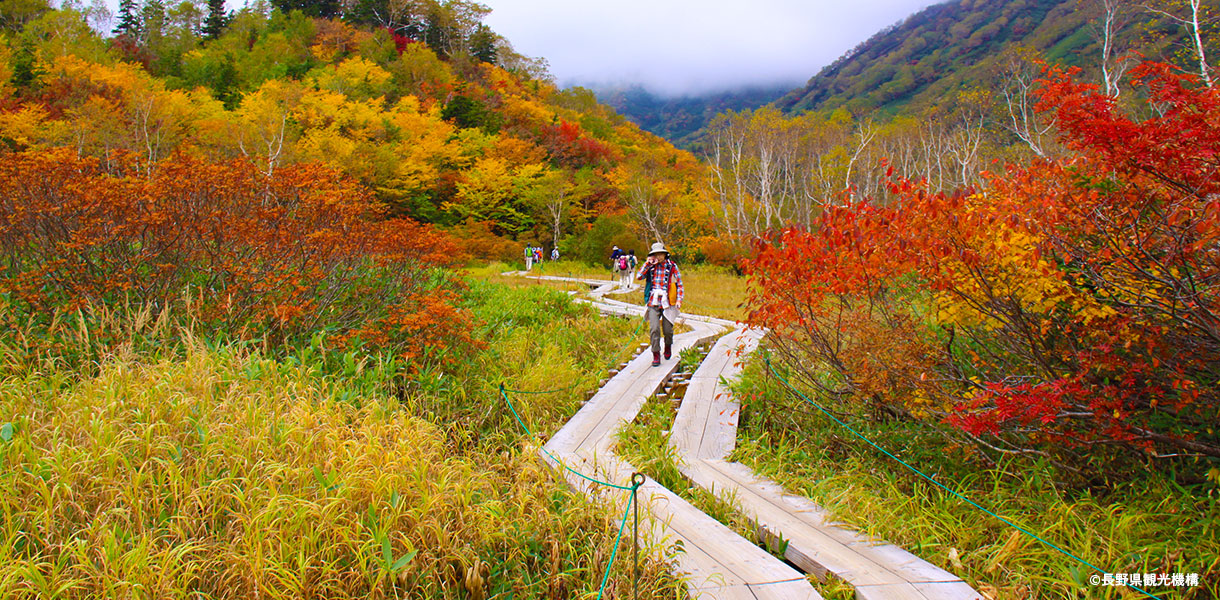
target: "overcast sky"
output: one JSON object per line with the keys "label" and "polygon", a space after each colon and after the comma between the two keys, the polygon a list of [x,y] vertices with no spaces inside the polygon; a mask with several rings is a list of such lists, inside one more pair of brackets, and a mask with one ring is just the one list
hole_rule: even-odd
{"label": "overcast sky", "polygon": [[[480,0],[494,11],[485,21],[494,30],[505,37],[524,55],[546,58],[559,85],[640,84],[664,96],[713,91],[759,85],[801,85],[829,63],[876,32],[937,1],[930,0]],[[246,0],[226,0],[226,7],[233,11],[246,4]],[[113,12],[120,0],[103,0]]]}
{"label": "overcast sky", "polygon": [[509,39],[520,53],[546,59],[560,85],[638,83],[663,94],[709,91],[759,84],[803,84],[821,68],[879,30],[935,2],[931,0],[527,0],[481,0],[494,11],[485,21],[493,30]]}

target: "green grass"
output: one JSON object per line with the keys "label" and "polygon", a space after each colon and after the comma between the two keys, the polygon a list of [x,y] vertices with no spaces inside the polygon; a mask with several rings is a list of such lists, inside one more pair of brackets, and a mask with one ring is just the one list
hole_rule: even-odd
{"label": "green grass", "polygon": [[[740,304],[746,296],[748,287],[746,278],[734,274],[731,270],[709,265],[680,265],[684,289],[684,310],[690,313],[736,320],[745,319],[745,313]],[[640,291],[623,294],[609,295],[607,297],[627,302],[642,303],[644,294]]]}
{"label": "green grass", "polygon": [[668,400],[659,400],[653,397],[647,401],[634,421],[618,433],[618,453],[645,474],[747,539],[758,542],[758,536],[754,527],[732,505],[693,485],[678,470],[676,452],[668,443],[668,430],[672,427],[675,411]]}
{"label": "green grass", "polygon": [[[775,379],[765,377],[755,360],[736,392],[743,401],[742,426],[733,458],[826,507],[834,517],[868,534],[891,541],[961,576],[992,599],[1047,598],[1134,598],[1140,595],[1087,584],[1092,570],[1003,524],[886,458],[798,399],[785,394]],[[1212,483],[1182,488],[1167,473],[1140,473],[1102,497],[1085,489],[1065,489],[1053,483],[1059,479],[1049,465],[1033,461],[1008,461],[990,469],[971,459],[971,448],[947,446],[938,432],[918,423],[853,422],[866,436],[967,497],[1091,563],[1111,572],[1199,573],[1204,585],[1194,589],[1162,587],[1149,590],[1163,598],[1213,598],[1220,592],[1220,490]]]}
{"label": "green grass", "polygon": [[552,289],[563,292],[574,292],[580,297],[586,297],[590,287],[584,283],[544,280],[539,276],[550,276],[573,277],[610,280],[612,274],[604,269],[598,269],[579,262],[559,261],[554,263],[548,262],[534,268],[526,276],[512,275],[504,275],[505,272],[520,271],[524,269],[524,264],[511,265],[499,262],[472,265],[466,269],[470,280],[489,282],[515,288],[526,288],[531,287]]}

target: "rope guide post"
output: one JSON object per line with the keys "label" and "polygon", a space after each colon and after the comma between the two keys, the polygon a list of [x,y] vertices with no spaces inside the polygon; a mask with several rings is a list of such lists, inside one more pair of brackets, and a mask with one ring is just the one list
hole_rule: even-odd
{"label": "rope guide post", "polygon": [[[598,594],[598,600],[602,598],[625,528],[628,519],[635,508],[635,560],[633,590],[638,586],[639,573],[638,562],[638,507],[636,503],[639,487],[646,481],[646,477],[640,473],[633,473],[631,479],[631,485],[627,486],[604,481],[591,477],[568,465],[557,455],[542,445],[541,450],[562,469],[592,484],[631,492],[621,520],[611,553],[609,562],[604,573]],[[500,395],[508,406],[517,422],[528,435],[534,435],[529,427],[524,423],[508,395],[509,391],[502,382],[499,386]]]}
{"label": "rope guide post", "polygon": [[633,571],[633,598],[638,600],[639,560],[639,539],[638,490],[646,481],[646,477],[643,473],[635,472],[631,476],[632,488],[632,497],[631,501],[633,509],[634,520],[633,531],[634,545],[633,560],[634,564]]}

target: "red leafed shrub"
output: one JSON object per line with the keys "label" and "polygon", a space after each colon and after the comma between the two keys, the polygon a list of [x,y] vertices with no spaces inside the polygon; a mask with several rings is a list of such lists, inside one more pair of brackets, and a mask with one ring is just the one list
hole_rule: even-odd
{"label": "red leafed shrub", "polygon": [[63,149],[0,155],[0,292],[13,310],[38,317],[100,304],[128,303],[165,310],[188,303],[203,327],[228,335],[288,341],[325,329],[343,340],[359,339],[409,353],[424,337],[430,345],[469,347],[469,321],[437,303],[456,305],[457,280],[444,275],[455,251],[451,242],[430,228],[406,219],[385,219],[382,209],[361,186],[331,169],[314,165],[294,165],[266,178],[245,161],[211,163],[179,155],[162,162],[151,177],[116,177],[102,170],[96,161]]}
{"label": "red leafed shrub", "polygon": [[395,29],[391,27],[385,27],[384,30],[391,36],[397,52],[401,55],[405,50],[409,44],[418,43],[418,42],[400,33]]}
{"label": "red leafed shrub", "polygon": [[1137,119],[1123,113],[1112,100],[1060,70],[1050,68],[1042,85],[1042,110],[1054,111],[1064,144],[1075,154],[1060,161],[1013,166],[989,177],[984,188],[955,194],[931,194],[918,182],[901,181],[891,187],[900,201],[884,208],[865,203],[828,210],[811,231],[787,230],[761,241],[746,267],[752,276],[751,321],[774,329],[776,346],[787,363],[847,410],[864,405],[906,418],[927,418],[946,422],[991,451],[1045,454],[1075,468],[1097,468],[1118,449],[1155,455],[1220,456],[1220,439],[1213,428],[1220,419],[1220,140],[1220,91],[1204,88],[1166,65],[1146,64],[1133,73],[1150,98],[1151,116]]}
{"label": "red leafed shrub", "polygon": [[598,165],[612,159],[613,151],[610,146],[591,137],[576,123],[560,120],[559,124],[545,127],[543,134],[543,144],[558,164],[575,168]]}

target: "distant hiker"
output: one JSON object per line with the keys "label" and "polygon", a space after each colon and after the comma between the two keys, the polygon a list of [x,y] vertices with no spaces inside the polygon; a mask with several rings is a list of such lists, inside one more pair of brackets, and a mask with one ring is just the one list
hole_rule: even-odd
{"label": "distant hiker", "polygon": [[610,257],[612,273],[617,277],[619,273],[618,262],[619,257],[622,255],[622,251],[617,246],[613,246],[613,248]]}
{"label": "distant hiker", "polygon": [[552,249],[551,256],[551,261],[553,262],[558,260],[560,255],[558,250],[557,247]]}
{"label": "distant hiker", "polygon": [[621,285],[626,286],[630,284],[630,276],[632,272],[629,254],[623,253],[616,260],[615,270],[620,276]]}
{"label": "distant hiker", "polygon": [[543,249],[540,247],[534,247],[534,259],[536,264],[541,264],[543,259]]}
{"label": "distant hiker", "polygon": [[525,267],[527,271],[531,269],[534,256],[533,248],[526,245],[524,254],[525,256]]}
{"label": "distant hiker", "polygon": [[622,285],[631,285],[631,274],[634,273],[639,265],[639,260],[636,259],[636,251],[632,250],[627,250],[627,255],[623,256],[627,261],[627,270],[622,272]]}
{"label": "distant hiker", "polygon": [[684,291],[681,275],[676,264],[669,257],[669,253],[662,242],[653,243],[647,259],[636,274],[636,279],[645,281],[644,289],[646,310],[645,316],[650,325],[650,338],[653,357],[652,366],[659,366],[661,361],[661,338],[664,334],[664,356],[667,360],[671,358],[673,338],[673,323],[679,312],[684,296]]}

